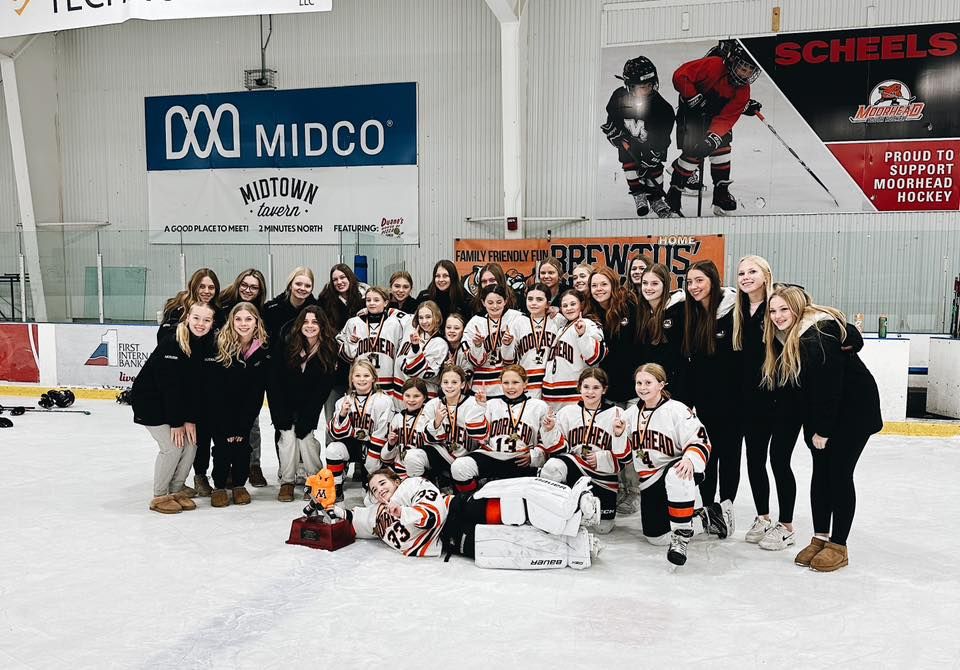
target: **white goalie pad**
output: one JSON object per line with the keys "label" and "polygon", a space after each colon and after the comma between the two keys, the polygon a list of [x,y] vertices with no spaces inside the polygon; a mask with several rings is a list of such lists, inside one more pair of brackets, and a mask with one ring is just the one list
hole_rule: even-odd
{"label": "white goalie pad", "polygon": [[581,478],[572,488],[560,483],[537,477],[524,477],[491,481],[474,494],[474,498],[482,499],[499,498],[502,524],[517,526],[528,523],[548,533],[567,535],[576,535],[579,529],[581,516],[579,504],[581,494],[589,490],[590,482],[588,477]]}
{"label": "white goalie pad", "polygon": [[590,536],[583,528],[574,536],[553,535],[529,526],[477,525],[475,531],[475,562],[478,567],[497,569],[535,570],[568,567],[575,569],[584,569],[591,567]]}

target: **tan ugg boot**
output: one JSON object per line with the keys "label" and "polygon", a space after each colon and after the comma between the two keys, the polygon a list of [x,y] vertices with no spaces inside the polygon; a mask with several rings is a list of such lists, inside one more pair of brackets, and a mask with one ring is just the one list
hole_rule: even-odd
{"label": "tan ugg boot", "polygon": [[278,496],[278,500],[282,502],[293,502],[294,498],[294,483],[284,483],[280,485],[280,490]]}
{"label": "tan ugg boot", "polygon": [[823,548],[826,542],[826,541],[821,538],[814,536],[811,540],[809,545],[799,552],[795,558],[795,564],[804,567],[809,567],[811,561]]}
{"label": "tan ugg boot", "polygon": [[182,495],[191,498],[197,497],[197,493],[196,490],[184,484],[179,490],[174,492],[174,495]]}
{"label": "tan ugg boot", "polygon": [[810,562],[810,569],[820,572],[831,572],[848,565],[848,555],[846,546],[837,544],[830,542],[826,542],[823,548]]}
{"label": "tan ugg boot", "polygon": [[229,497],[225,489],[217,488],[212,491],[211,496],[211,506],[219,508],[229,506]]}
{"label": "tan ugg boot", "polygon": [[232,491],[233,500],[233,504],[242,505],[248,504],[252,501],[249,493],[245,487],[234,487]]}
{"label": "tan ugg boot", "polygon": [[181,512],[182,508],[171,495],[166,495],[153,498],[148,509],[164,514],[176,514]]}
{"label": "tan ugg boot", "polygon": [[182,491],[172,495],[175,502],[185,511],[191,511],[196,509],[196,505],[191,498],[191,497]]}

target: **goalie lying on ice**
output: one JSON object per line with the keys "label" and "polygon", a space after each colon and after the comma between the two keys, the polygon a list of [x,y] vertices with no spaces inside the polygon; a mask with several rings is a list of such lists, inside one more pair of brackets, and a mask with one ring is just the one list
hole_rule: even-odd
{"label": "goalie lying on ice", "polygon": [[456,553],[475,558],[478,567],[532,569],[568,567],[580,569],[589,567],[599,548],[597,541],[581,526],[597,522],[600,504],[590,492],[590,478],[581,478],[572,487],[535,477],[517,478],[490,482],[474,494],[466,497],[443,495],[433,483],[419,476],[402,480],[390,470],[382,469],[371,475],[369,485],[376,504],[348,509],[338,506],[333,509],[334,516],[351,521],[358,538],[379,538],[390,547],[408,556],[439,556],[445,547],[448,554]]}

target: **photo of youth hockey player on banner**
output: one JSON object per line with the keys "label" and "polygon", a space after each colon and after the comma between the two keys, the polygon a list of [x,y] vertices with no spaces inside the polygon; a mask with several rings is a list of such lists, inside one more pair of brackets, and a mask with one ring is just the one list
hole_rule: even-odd
{"label": "photo of youth hockey player on banner", "polygon": [[[597,101],[603,106],[598,137],[599,168],[597,218],[722,216],[797,212],[874,211],[852,180],[786,99],[764,74],[738,39],[720,41],[611,47],[603,49]],[[622,82],[611,93],[612,78]]]}

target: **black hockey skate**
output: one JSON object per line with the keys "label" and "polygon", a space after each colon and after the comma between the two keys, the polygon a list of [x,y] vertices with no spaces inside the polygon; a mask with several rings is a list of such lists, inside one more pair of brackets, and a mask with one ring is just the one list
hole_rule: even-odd
{"label": "black hockey skate", "polygon": [[650,211],[650,206],[647,194],[642,192],[640,193],[633,193],[632,195],[634,199],[636,208],[637,215],[641,217],[646,216]]}
{"label": "black hockey skate", "polygon": [[723,180],[714,184],[712,201],[714,214],[718,216],[726,216],[738,209],[736,200],[730,193],[728,188],[731,181],[727,180]]}
{"label": "black hockey skate", "polygon": [[651,207],[656,215],[660,218],[673,218],[679,216],[671,208],[670,206],[664,198],[658,198],[650,203]]}
{"label": "black hockey skate", "polygon": [[681,191],[678,187],[672,186],[668,189],[666,196],[666,202],[671,212],[678,217],[683,217],[681,199],[682,198]]}
{"label": "black hockey skate", "polygon": [[687,549],[689,542],[693,535],[693,531],[688,529],[679,529],[672,532],[670,544],[667,554],[667,560],[674,565],[681,566],[685,564],[687,559]]}

